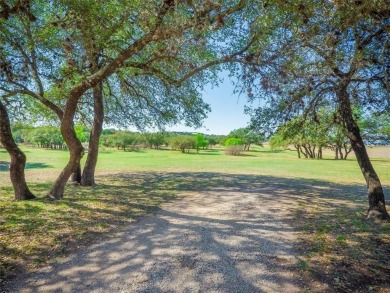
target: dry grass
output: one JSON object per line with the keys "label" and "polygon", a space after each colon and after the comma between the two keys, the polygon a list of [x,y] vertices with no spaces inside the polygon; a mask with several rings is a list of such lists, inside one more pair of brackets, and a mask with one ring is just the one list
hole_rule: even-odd
{"label": "dry grass", "polygon": [[296,212],[296,226],[301,232],[297,248],[302,255],[300,266],[310,287],[310,292],[390,292],[390,223],[380,223],[367,220],[365,212],[366,199],[355,196],[355,188],[345,189],[346,194],[338,195],[331,195],[321,192],[315,192],[305,195],[311,200],[303,200],[299,202],[299,207]]}
{"label": "dry grass", "polygon": [[[249,173],[272,181],[275,186],[286,180],[292,195],[297,197],[297,230],[302,231],[300,242],[297,246],[303,256],[299,265],[312,285],[311,292],[350,292],[385,292],[390,285],[390,223],[378,224],[366,221],[364,212],[367,204],[362,186],[363,180],[356,163],[353,159],[346,161],[296,159],[295,152],[277,151],[273,152],[265,148],[246,153],[239,157],[225,156],[221,151],[213,150],[199,154],[185,154],[169,151],[149,151],[133,153],[103,151],[99,158],[99,170],[104,170],[97,178],[98,186],[91,188],[68,186],[63,200],[54,202],[42,198],[34,201],[16,202],[12,200],[12,190],[7,172],[1,169],[8,159],[0,150],[0,275],[17,273],[11,268],[41,266],[53,257],[64,255],[80,247],[95,242],[109,231],[125,227],[139,216],[154,210],[162,203],[184,194],[189,190],[200,191],[208,184],[216,184],[203,177],[196,178],[194,174],[206,171],[222,174],[220,185],[238,184],[222,180],[225,174],[244,174],[246,184],[254,184],[258,179],[248,183]],[[27,149],[31,167],[27,170],[27,179],[35,194],[43,197],[66,161],[67,153],[57,151],[49,153],[43,150]],[[373,158],[373,162],[388,192],[390,185],[389,161],[390,147],[369,149]],[[186,179],[162,175],[171,172],[189,172],[190,176]],[[305,189],[298,187],[305,182]]]}
{"label": "dry grass", "polygon": [[[43,198],[25,202],[5,200],[4,196],[9,198],[12,191],[10,187],[0,187],[0,208],[1,212],[0,227],[0,276],[11,275],[23,267],[28,269],[43,264],[54,256],[63,255],[81,246],[89,244],[96,238],[101,236],[103,232],[126,226],[138,217],[154,210],[163,202],[173,199],[177,194],[174,189],[174,184],[168,181],[164,182],[155,181],[152,183],[147,177],[138,174],[126,179],[115,176],[99,176],[98,181],[98,186],[91,188],[85,188],[71,185],[67,187],[65,199],[57,201],[53,201]],[[34,190],[43,193],[49,188],[48,184],[37,183],[32,185]]]}

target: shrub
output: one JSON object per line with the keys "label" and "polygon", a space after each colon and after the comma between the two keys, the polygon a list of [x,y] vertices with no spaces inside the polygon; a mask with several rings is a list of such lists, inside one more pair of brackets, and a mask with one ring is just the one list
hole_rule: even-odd
{"label": "shrub", "polygon": [[240,153],[244,150],[244,146],[242,145],[236,145],[234,146],[229,146],[225,148],[225,153],[228,155],[238,156],[242,154]]}
{"label": "shrub", "polygon": [[244,146],[242,140],[238,138],[228,138],[225,142],[225,152],[228,156],[229,155],[239,156],[244,149]]}

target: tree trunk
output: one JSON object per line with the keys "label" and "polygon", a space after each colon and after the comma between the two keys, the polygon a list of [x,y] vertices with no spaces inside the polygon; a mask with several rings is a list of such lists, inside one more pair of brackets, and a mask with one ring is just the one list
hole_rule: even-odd
{"label": "tree trunk", "polygon": [[84,149],[80,143],[80,146],[76,146],[76,147],[68,145],[70,152],[70,157],[68,163],[59,176],[56,180],[52,188],[49,192],[47,196],[52,199],[59,199],[63,198],[66,183],[71,175],[75,170],[77,168],[80,161],[84,153]]}
{"label": "tree trunk", "polygon": [[299,145],[295,145],[295,147],[297,151],[298,158],[301,158],[300,146]]}
{"label": "tree trunk", "polygon": [[368,197],[369,205],[367,217],[372,218],[390,219],[390,217],[386,209],[384,193],[380,180],[372,165],[362,138],[360,134],[360,130],[354,118],[349,98],[346,87],[342,87],[338,95],[340,106],[340,110],[343,120],[344,128],[346,129],[347,135],[351,142],[351,145],[355,153],[359,166],[366,181],[368,190]]}
{"label": "tree trunk", "polygon": [[308,158],[307,150],[308,149],[303,146],[301,146],[301,152],[304,156],[304,158]]}
{"label": "tree trunk", "polygon": [[26,158],[25,154],[21,151],[15,142],[12,135],[9,118],[6,107],[0,102],[0,140],[3,145],[7,151],[11,158],[10,169],[10,178],[13,186],[15,198],[17,200],[25,200],[34,199],[35,197],[29,189],[26,182],[25,177],[25,168]]}
{"label": "tree trunk", "polygon": [[308,149],[305,145],[301,146],[303,147],[304,151],[303,153],[305,158],[308,158],[310,154]]}
{"label": "tree trunk", "polygon": [[337,149],[339,150],[340,160],[344,160],[344,156],[342,151],[342,147],[341,146]]}
{"label": "tree trunk", "polygon": [[81,179],[81,186],[95,186],[95,176],[94,178],[98,158],[99,146],[99,141],[103,128],[104,112],[103,95],[102,84],[99,84],[93,88],[94,108],[94,118],[93,127],[90,133],[88,152],[86,163],[84,167]]}
{"label": "tree trunk", "polygon": [[317,159],[322,159],[322,147],[319,147],[317,154]]}
{"label": "tree trunk", "polygon": [[344,144],[344,148],[345,152],[344,160],[346,160],[349,154],[352,150],[352,148],[347,146],[348,145]]}
{"label": "tree trunk", "polygon": [[56,180],[52,188],[49,192],[47,196],[52,199],[59,199],[63,198],[66,183],[70,177],[76,170],[84,154],[84,149],[80,141],[77,137],[74,127],[73,121],[79,99],[81,95],[85,92],[84,88],[78,88],[69,94],[67,103],[64,110],[63,115],[61,122],[61,132],[62,136],[65,141],[70,153],[69,161]]}
{"label": "tree trunk", "polygon": [[80,184],[81,182],[82,175],[81,174],[81,166],[80,161],[77,166],[75,171],[72,173],[71,178],[71,182],[73,182],[75,184]]}

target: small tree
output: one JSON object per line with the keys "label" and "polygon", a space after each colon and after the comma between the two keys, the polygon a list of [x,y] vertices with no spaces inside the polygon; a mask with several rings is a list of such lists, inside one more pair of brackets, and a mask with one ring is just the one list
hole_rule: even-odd
{"label": "small tree", "polygon": [[145,141],[146,147],[158,149],[163,145],[166,144],[166,140],[167,136],[166,133],[162,132],[158,132],[154,133],[147,133],[143,134]]}
{"label": "small tree", "polygon": [[189,152],[190,148],[194,148],[196,142],[194,137],[186,135],[178,135],[180,136],[175,136],[171,137],[170,142],[170,144],[173,149],[177,149],[181,150],[182,153]]}
{"label": "small tree", "polygon": [[64,149],[65,143],[63,139],[59,128],[52,126],[41,126],[36,128],[29,131],[24,138],[24,141],[32,143],[37,145],[42,148],[59,149]]}
{"label": "small tree", "polygon": [[239,156],[244,149],[244,144],[240,138],[229,138],[225,141],[224,146],[225,144],[225,153],[228,155]]}
{"label": "small tree", "polygon": [[346,160],[348,156],[352,151],[352,147],[348,138],[345,133],[345,130],[339,125],[334,125],[330,131],[328,137],[328,144],[329,148],[335,152],[335,159]]}
{"label": "small tree", "polygon": [[248,150],[248,152],[251,145],[252,144],[256,144],[261,145],[264,140],[264,136],[250,128],[251,127],[244,127],[246,128],[241,128],[234,130],[229,133],[228,137],[238,138],[241,139],[244,146],[244,150]]}
{"label": "small tree", "polygon": [[205,138],[208,142],[208,146],[211,148],[219,143],[219,137],[216,135],[206,135]]}
{"label": "small tree", "polygon": [[110,135],[110,136],[107,140],[108,145],[111,146],[116,147],[119,149],[123,149],[125,152],[127,147],[134,146],[137,142],[137,134],[126,131],[119,131],[114,134]]}
{"label": "small tree", "polygon": [[208,146],[209,142],[205,139],[204,135],[200,133],[196,134],[194,138],[195,138],[195,147],[198,153],[200,148],[204,148],[203,149]]}

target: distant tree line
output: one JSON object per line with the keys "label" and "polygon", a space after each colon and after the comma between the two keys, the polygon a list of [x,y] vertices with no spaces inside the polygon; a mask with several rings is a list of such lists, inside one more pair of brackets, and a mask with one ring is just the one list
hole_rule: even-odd
{"label": "distant tree line", "polygon": [[[227,150],[234,145],[235,152],[227,151],[227,154],[235,155],[239,155],[242,151],[249,150],[250,146],[254,144],[260,145],[264,141],[264,137],[254,132],[247,127],[237,129],[230,132],[227,136],[223,135],[207,135],[200,133],[176,132],[136,132],[112,129],[104,129],[100,138],[100,145],[106,147],[116,148],[124,151],[133,149],[146,148],[153,149],[170,148],[187,154],[192,148],[198,152],[201,150],[210,149],[218,145],[225,146]],[[16,142],[20,144],[26,144],[48,149],[66,149],[66,145],[61,135],[60,128],[55,126],[33,126],[20,124],[16,124],[12,129],[13,134]],[[83,143],[89,143],[89,129],[82,125],[76,125],[75,128],[78,139]]]}
{"label": "distant tree line", "polygon": [[169,147],[173,149],[182,151],[184,153],[192,149],[196,149],[198,153],[200,149],[207,149],[223,143],[225,136],[221,135],[206,135],[199,133],[196,134],[183,132],[148,132],[144,133],[125,131],[119,131],[111,129],[109,130],[104,130],[101,137],[101,144],[106,147],[113,147],[124,150],[128,149],[143,148],[156,149],[167,148]]}
{"label": "distant tree line", "polygon": [[[55,126],[39,126],[35,127],[21,124],[17,124],[12,128],[12,132],[16,143],[21,144],[26,144],[48,149],[67,149],[66,145],[63,138],[61,134],[60,128]],[[77,136],[82,143],[88,142],[89,136],[89,130],[84,126],[80,125],[76,125],[75,128]]]}
{"label": "distant tree line", "polygon": [[[192,148],[197,150],[211,148],[219,144],[223,145],[226,138],[224,135],[206,135],[199,133],[196,134],[184,132],[136,132],[112,129],[104,129],[100,138],[100,145],[106,147],[110,147],[125,151],[130,149],[139,148],[160,149],[163,147],[169,147],[185,152]],[[56,126],[33,126],[21,124],[16,124],[12,129],[13,135],[17,144],[25,144],[48,149],[66,149],[66,145],[61,134],[60,128]],[[90,129],[82,125],[76,125],[75,128],[78,139],[83,143],[89,143],[89,133]]]}
{"label": "distant tree line", "polygon": [[[322,159],[323,155],[323,149],[327,148],[334,151],[334,158],[338,160],[346,160],[348,156],[352,151],[352,147],[344,128],[339,124],[339,117],[323,109],[317,112],[314,118],[308,119],[302,115],[290,120],[286,123],[280,126],[277,130],[271,137],[269,141],[272,148],[286,148],[293,146],[297,152],[298,157]],[[356,109],[354,116],[358,118],[359,126],[363,133],[363,137],[368,144],[388,144],[390,140],[390,117],[383,115],[366,117]]]}

